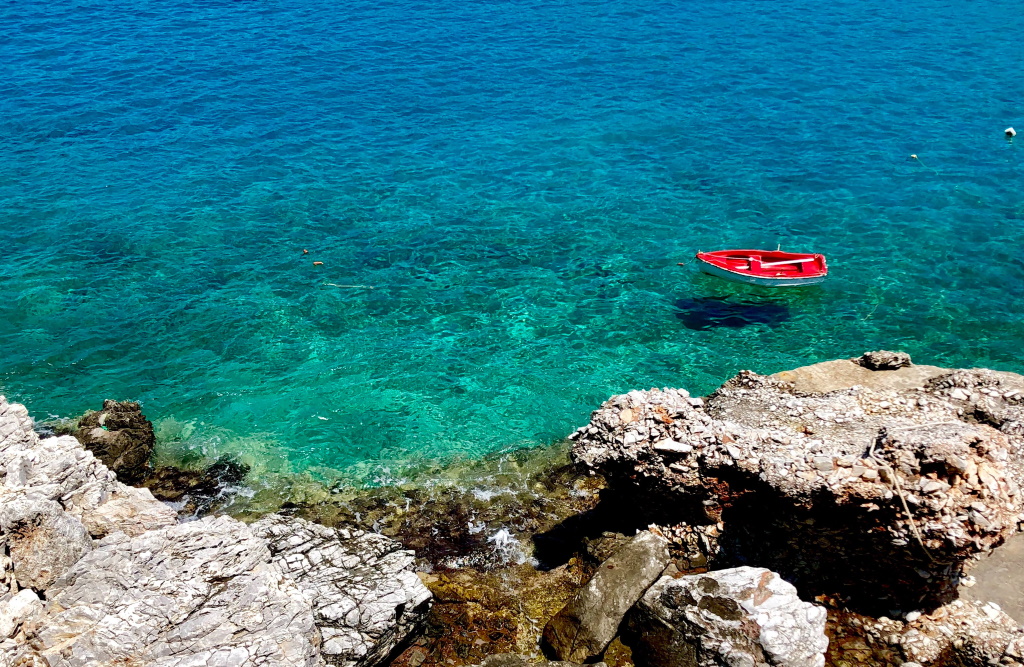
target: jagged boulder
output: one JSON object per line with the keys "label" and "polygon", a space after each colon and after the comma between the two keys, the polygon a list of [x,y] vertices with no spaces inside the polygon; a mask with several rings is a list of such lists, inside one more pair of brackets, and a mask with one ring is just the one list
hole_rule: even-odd
{"label": "jagged boulder", "polygon": [[[670,535],[699,532],[717,568],[747,562],[776,570],[810,594],[835,593],[856,606],[879,610],[933,607],[953,599],[960,575],[975,556],[997,546],[1015,532],[1024,507],[1022,441],[1016,425],[1024,422],[1024,377],[989,371],[950,371],[918,366],[875,372],[846,360],[767,377],[744,371],[703,401],[679,389],[636,391],[610,399],[572,436],[574,460],[607,478],[610,487],[633,499],[640,521],[654,514]],[[830,392],[812,392],[805,387],[831,385]]]}
{"label": "jagged boulder", "polygon": [[910,355],[902,352],[880,351],[868,352],[855,360],[858,364],[873,371],[886,370],[895,370],[912,365]]}
{"label": "jagged boulder", "polygon": [[562,660],[574,662],[590,662],[599,657],[618,634],[622,619],[644,592],[661,574],[669,563],[668,541],[660,535],[644,531],[620,547],[600,565],[595,574],[564,608],[549,621],[544,630],[543,639],[545,646]]}
{"label": "jagged boulder", "polygon": [[273,561],[295,582],[311,602],[316,622],[323,636],[322,654],[329,664],[349,667],[379,664],[411,634],[422,626],[429,610],[431,593],[412,569],[414,554],[388,538],[378,534],[330,528],[301,519],[270,515],[252,524],[253,531],[268,541]]}
{"label": "jagged boulder", "polygon": [[629,618],[629,626],[634,652],[643,664],[665,667],[730,667],[734,666],[823,667],[829,642],[825,633],[826,609],[800,600],[794,587],[772,572],[761,568],[741,567],[679,578],[663,577],[644,594]]}
{"label": "jagged boulder", "polygon": [[139,403],[105,400],[101,411],[87,413],[79,421],[75,436],[81,443],[115,473],[120,481],[129,484],[140,482],[150,472],[149,462],[155,443],[154,425],[142,414]]}
{"label": "jagged boulder", "polygon": [[45,611],[41,601],[36,593],[28,589],[23,589],[17,593],[4,596],[0,596],[0,641],[13,637],[23,625],[30,623],[44,615]]}
{"label": "jagged boulder", "polygon": [[37,493],[0,494],[0,532],[7,544],[15,578],[19,586],[36,590],[46,590],[92,547],[92,541],[84,526],[79,520],[65,512],[57,502],[50,500]]}

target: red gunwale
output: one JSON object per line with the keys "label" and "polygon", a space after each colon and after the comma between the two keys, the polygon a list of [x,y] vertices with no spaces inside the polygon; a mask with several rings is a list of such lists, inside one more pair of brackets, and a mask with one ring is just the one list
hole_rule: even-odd
{"label": "red gunwale", "polygon": [[739,275],[776,279],[802,279],[826,276],[828,272],[825,258],[822,254],[761,250],[736,249],[697,253],[696,258],[730,272]]}

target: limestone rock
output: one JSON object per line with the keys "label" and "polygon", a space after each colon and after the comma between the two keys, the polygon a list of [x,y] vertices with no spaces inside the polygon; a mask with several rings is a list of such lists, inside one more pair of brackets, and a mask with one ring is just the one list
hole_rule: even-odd
{"label": "limestone rock", "polygon": [[649,664],[664,667],[756,666],[817,667],[824,665],[824,654],[829,642],[825,634],[826,612],[824,608],[799,600],[794,587],[772,572],[761,568],[741,567],[679,578],[663,577],[644,594],[629,619],[630,632],[636,637],[633,650]]}
{"label": "limestone rock", "polygon": [[38,618],[45,613],[42,603],[37,595],[32,590],[24,589],[16,594],[8,596],[9,600],[0,596],[0,641],[14,636],[21,626]]}
{"label": "limestone rock", "polygon": [[120,530],[132,538],[148,531],[175,524],[177,516],[172,508],[155,500],[148,489],[117,485],[112,491],[105,502],[101,504],[92,511],[83,515],[83,523],[92,535],[103,536]]}
{"label": "limestone rock", "polygon": [[[702,401],[679,389],[636,391],[610,399],[572,436],[574,460],[606,478],[611,489],[635,503],[638,515],[655,514],[670,536],[685,525],[708,537],[708,554],[715,568],[744,563],[768,567],[802,586],[807,595],[836,594],[861,609],[922,608],[952,601],[959,579],[978,554],[991,550],[1015,533],[1024,504],[1024,425],[1024,380],[1024,376],[990,371],[944,371],[917,366],[891,371],[871,371],[847,361],[822,363],[890,379],[870,387],[855,385],[822,393],[803,391],[784,379],[743,372]],[[818,369],[809,375],[824,386],[831,371]]]}
{"label": "limestone rock", "polygon": [[121,402],[105,400],[101,411],[88,413],[80,419],[75,435],[85,448],[92,452],[125,483],[136,483],[142,480],[149,471],[149,460],[155,444],[155,436],[152,423],[142,414],[140,405],[135,402]]}
{"label": "limestone rock", "polygon": [[21,587],[44,591],[92,547],[92,541],[82,523],[64,511],[59,504],[36,493],[8,493],[0,496],[0,532],[7,543],[15,577]]}
{"label": "limestone rock", "polygon": [[858,364],[873,371],[894,370],[912,365],[910,355],[902,352],[878,351],[866,353],[856,360]]}
{"label": "limestone rock", "polygon": [[414,554],[388,538],[377,534],[330,528],[300,519],[270,514],[252,525],[253,531],[268,541],[274,562],[298,585],[312,603],[316,621],[323,636],[322,654],[329,664],[350,666],[378,664],[423,623],[429,610],[431,594],[412,569]]}
{"label": "limestone rock", "polygon": [[651,532],[642,532],[626,544],[618,548],[610,558],[602,563],[592,578],[546,626],[543,635],[544,642],[560,659],[577,662],[588,662],[601,655],[618,633],[621,621],[647,588],[661,575],[669,561],[668,542],[665,538]]}
{"label": "limestone rock", "polygon": [[[120,529],[132,535],[152,527],[173,525],[177,519],[175,512],[152,497],[148,491],[133,489],[117,481],[116,476],[72,436],[54,437],[40,440],[23,405],[9,403],[0,396],[0,495],[16,492],[32,492],[59,503],[62,508],[88,528],[94,538]],[[103,509],[98,517],[92,515],[109,501],[118,501],[121,507]]]}
{"label": "limestone rock", "polygon": [[193,665],[291,665],[313,667],[321,663],[317,654],[320,638],[307,597],[271,560],[268,546],[244,524],[224,516],[148,531],[134,538],[118,532],[104,539],[47,591],[49,617],[31,642],[51,667],[93,664],[145,664],[165,667]]}

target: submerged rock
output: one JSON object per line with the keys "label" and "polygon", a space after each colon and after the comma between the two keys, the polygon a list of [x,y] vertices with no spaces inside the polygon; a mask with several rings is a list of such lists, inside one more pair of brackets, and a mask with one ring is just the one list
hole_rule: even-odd
{"label": "submerged rock", "polygon": [[646,664],[661,667],[763,666],[796,667],[822,667],[829,641],[825,634],[826,609],[801,601],[794,587],[772,572],[761,568],[741,567],[679,578],[663,577],[646,592],[630,616],[629,625],[634,641],[634,651]]}
{"label": "submerged rock", "polygon": [[[874,372],[845,360],[838,377],[858,377],[858,372],[879,375],[870,389],[860,384],[817,394],[796,390],[794,382],[744,371],[703,401],[677,389],[638,391],[612,398],[593,414],[590,424],[572,434],[574,459],[607,479],[610,487],[633,499],[640,521],[653,514],[671,530],[707,526],[710,555],[717,567],[743,562],[776,569],[811,595],[833,592],[857,607],[878,609],[935,607],[952,599],[961,574],[974,557],[997,546],[1016,531],[1024,504],[1020,488],[1024,467],[1016,452],[1024,451],[1012,424],[1024,423],[1024,377],[988,371],[924,372],[926,366]],[[813,367],[792,372],[821,382],[821,373]],[[987,416],[978,424],[979,410]]]}
{"label": "submerged rock", "polygon": [[176,505],[181,515],[188,517],[204,516],[231,500],[231,491],[242,484],[250,469],[249,466],[227,457],[222,457],[211,464],[196,470],[167,466],[157,467],[140,483],[158,499]]}
{"label": "submerged rock", "polygon": [[563,609],[548,622],[543,634],[544,645],[562,660],[588,662],[598,658],[617,635],[621,621],[643,593],[661,574],[669,563],[668,542],[664,537],[650,532],[643,532],[617,549],[610,558],[601,564],[594,575]]}
{"label": "submerged rock", "polygon": [[105,399],[102,410],[88,413],[81,418],[74,436],[125,483],[130,484],[140,482],[149,472],[149,462],[155,443],[154,425],[142,414],[140,405],[135,402],[119,402]]}

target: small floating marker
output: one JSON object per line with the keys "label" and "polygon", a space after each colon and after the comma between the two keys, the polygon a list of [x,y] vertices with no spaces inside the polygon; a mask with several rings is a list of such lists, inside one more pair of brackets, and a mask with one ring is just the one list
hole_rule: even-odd
{"label": "small floating marker", "polygon": [[1004,130],[1005,135],[1009,138],[1013,138],[1016,134],[1016,132],[1014,128],[1013,127],[1009,127]]}
{"label": "small floating marker", "polygon": [[302,252],[304,255],[308,254],[308,250],[307,249],[303,249]]}
{"label": "small floating marker", "polygon": [[322,266],[324,262],[320,261],[314,261],[313,264],[315,266]]}

